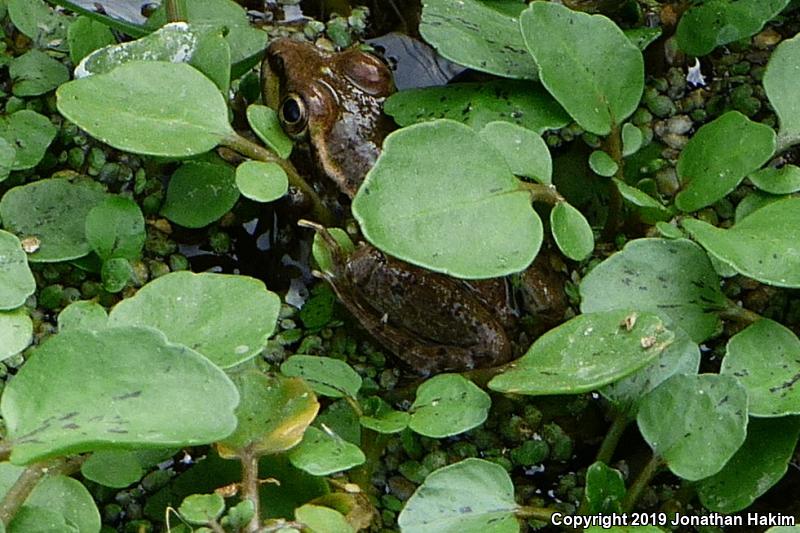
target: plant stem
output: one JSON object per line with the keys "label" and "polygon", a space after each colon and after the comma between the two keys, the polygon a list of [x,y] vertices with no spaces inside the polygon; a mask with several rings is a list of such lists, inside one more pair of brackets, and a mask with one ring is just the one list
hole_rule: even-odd
{"label": "plant stem", "polygon": [[[620,217],[622,209],[622,198],[618,188],[614,181],[609,181],[609,191],[610,195],[607,216],[605,226],[602,233],[603,240],[607,241],[612,241],[615,235],[620,222]],[[606,139],[604,148],[617,165],[617,170],[614,177],[620,180],[624,181],[624,161],[622,151],[621,129],[618,124],[614,124],[609,135]]]}
{"label": "plant stem", "polygon": [[554,186],[530,182],[520,182],[523,188],[529,191],[533,202],[542,202],[552,205],[565,200],[557,191]]}
{"label": "plant stem", "polygon": [[317,221],[326,226],[331,225],[334,219],[332,213],[322,202],[315,190],[299,174],[293,165],[288,161],[279,157],[269,150],[253,142],[246,138],[234,133],[230,136],[223,139],[220,144],[233,150],[249,158],[263,162],[278,164],[287,175],[290,185],[300,190],[312,203],[312,212]]}
{"label": "plant stem", "polygon": [[641,495],[643,491],[649,484],[652,479],[657,473],[662,465],[662,459],[654,454],[639,474],[627,492],[622,503],[622,511],[626,513],[631,511]]}
{"label": "plant stem", "polygon": [[629,418],[625,412],[616,412],[611,426],[606,434],[596,457],[596,461],[609,465],[620,439],[630,422]]}
{"label": "plant stem", "polygon": [[242,498],[250,500],[253,504],[254,513],[252,518],[245,528],[245,533],[256,533],[260,527],[260,508],[259,487],[258,456],[247,450],[242,455],[240,459],[242,466]]}
{"label": "plant stem", "polygon": [[166,11],[167,19],[169,23],[175,22],[186,21],[185,9],[185,5],[183,0],[166,0]]}
{"label": "plant stem", "polygon": [[752,324],[764,318],[757,313],[743,307],[728,298],[726,307],[719,311],[719,316],[723,319],[730,320],[741,323],[748,324]]}
{"label": "plant stem", "polygon": [[520,506],[514,514],[519,518],[531,518],[549,523],[553,514],[558,510],[545,507],[529,506]]}

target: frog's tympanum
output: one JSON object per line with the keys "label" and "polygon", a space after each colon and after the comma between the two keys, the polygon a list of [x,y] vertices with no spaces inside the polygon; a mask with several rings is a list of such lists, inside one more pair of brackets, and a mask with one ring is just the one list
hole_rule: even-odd
{"label": "frog's tympanum", "polygon": [[[327,232],[318,229],[331,250],[334,266],[325,276],[343,303],[368,331],[386,347],[421,374],[464,370],[501,364],[517,356],[530,340],[521,332],[517,301],[533,304],[535,326],[527,332],[536,336],[561,321],[567,305],[561,276],[551,268],[546,254],[542,254],[527,271],[519,275],[514,284],[507,278],[468,282],[422,269],[386,255],[363,242],[353,254],[346,255]],[[381,143],[393,124],[381,111],[382,102],[393,90],[391,71],[378,57],[353,48],[337,53],[320,50],[310,43],[281,39],[270,44],[263,67],[264,97],[268,104],[277,109],[285,132],[298,139],[305,139],[321,179],[334,181],[339,190],[352,198],[379,154]]]}

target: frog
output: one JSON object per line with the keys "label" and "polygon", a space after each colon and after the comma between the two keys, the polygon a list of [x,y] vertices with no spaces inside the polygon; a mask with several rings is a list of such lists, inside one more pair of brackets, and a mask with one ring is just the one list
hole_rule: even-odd
{"label": "frog", "polygon": [[[319,224],[304,222],[321,237],[331,256],[331,268],[318,274],[328,282],[346,308],[377,341],[422,376],[446,372],[460,372],[502,365],[521,355],[531,339],[561,321],[568,306],[563,276],[551,267],[553,256],[545,250],[527,270],[517,276],[482,280],[463,280],[422,268],[393,257],[362,240],[353,251],[348,252]],[[309,42],[283,38],[270,43],[262,67],[262,89],[265,102],[276,110],[285,133],[305,146],[304,155],[310,157],[318,177],[315,187],[332,187],[350,201],[379,156],[383,140],[396,126],[383,112],[383,103],[395,90],[389,66],[375,55],[356,47],[338,51],[324,50]],[[522,328],[520,302],[533,311],[537,319],[534,327]]]}

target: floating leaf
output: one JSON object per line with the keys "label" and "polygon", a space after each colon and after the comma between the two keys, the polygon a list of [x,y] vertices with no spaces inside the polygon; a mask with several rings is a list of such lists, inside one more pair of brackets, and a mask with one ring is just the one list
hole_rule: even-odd
{"label": "floating leaf", "polygon": [[0,182],[4,181],[10,174],[16,158],[16,149],[4,138],[0,136]]}
{"label": "floating leaf", "polygon": [[294,466],[315,476],[325,476],[337,472],[346,470],[364,463],[366,459],[362,451],[356,446],[344,440],[337,435],[310,426],[306,431],[303,440],[299,445],[289,452],[289,459]]}
{"label": "floating leaf", "polygon": [[39,347],[5,389],[0,404],[0,410],[8,428],[8,438],[12,447],[11,461],[18,464],[25,464],[51,457],[100,449],[142,447],[186,446],[213,442],[230,434],[237,424],[233,411],[239,399],[235,387],[224,373],[205,358],[187,347],[168,343],[162,333],[149,328],[121,327],[94,332],[85,330],[69,330],[51,337]]}
{"label": "floating leaf", "polygon": [[715,512],[732,513],[745,509],[783,477],[787,470],[800,434],[800,420],[797,416],[774,419],[755,419],[750,421],[747,430],[747,438],[742,446],[720,472],[698,483],[698,495],[705,508]]}
{"label": "floating leaf", "polygon": [[796,67],[800,59],[800,36],[795,36],[794,38],[783,40],[771,55],[763,80],[763,85],[770,103],[778,116],[780,125],[778,140],[779,151],[800,141],[800,94],[795,90],[800,77]]}
{"label": "floating leaf", "polygon": [[623,147],[622,154],[626,157],[636,153],[641,148],[643,141],[643,135],[641,130],[637,127],[630,123],[623,124],[621,135],[622,134]]}
{"label": "floating leaf", "polygon": [[534,259],[542,242],[542,224],[531,205],[529,194],[512,174],[502,156],[484,142],[473,129],[453,121],[441,120],[410,126],[390,134],[384,142],[382,154],[360,188],[353,202],[353,212],[366,238],[380,249],[398,258],[432,270],[464,278],[486,278],[500,276],[525,269]]}
{"label": "floating leaf", "polygon": [[88,16],[80,16],[73,22],[69,26],[67,33],[71,62],[76,65],[85,57],[96,50],[108,45],[114,44],[116,40],[110,28],[104,24]]}
{"label": "floating leaf", "polygon": [[106,200],[92,208],[86,216],[85,228],[86,238],[94,251],[101,259],[120,258],[135,260],[140,256],[146,238],[144,217],[138,205],[130,199],[119,196],[109,196]]}
{"label": "floating leaf", "polygon": [[221,495],[214,493],[212,494],[193,494],[184,499],[178,509],[178,512],[182,518],[191,524],[196,525],[205,525],[213,521],[215,522],[224,512],[226,507],[225,501]]}
{"label": "floating leaf", "polygon": [[88,213],[109,196],[94,183],[89,181],[75,182],[59,178],[41,180],[13,188],[6,193],[0,201],[0,214],[5,228],[22,238],[35,237],[40,245],[36,251],[28,255],[28,259],[33,262],[50,262],[61,261],[83,257],[92,251],[85,235],[85,223]]}
{"label": "floating leaf", "polygon": [[568,257],[576,261],[580,261],[588,257],[594,249],[594,238],[592,229],[582,213],[566,202],[561,201],[554,206],[550,214],[550,223],[554,238],[560,250]]}
{"label": "floating leaf", "polygon": [[605,152],[601,150],[594,150],[589,157],[589,165],[593,172],[604,177],[611,177],[615,175],[619,167],[617,163]]}
{"label": "floating leaf", "polygon": [[33,49],[18,57],[13,59],[9,67],[9,73],[13,83],[12,92],[15,96],[22,97],[38,96],[47,93],[69,80],[69,72],[64,64],[39,50]]}
{"label": "floating leaf", "polygon": [[365,414],[359,418],[361,426],[383,434],[390,434],[399,432],[408,427],[410,419],[410,414],[406,412],[393,410],[385,401],[377,397],[372,397],[363,403]]}
{"label": "floating leaf", "polygon": [[183,164],[174,172],[170,180],[161,214],[176,224],[190,228],[198,228],[203,227],[217,220],[233,208],[239,198],[239,190],[236,185],[236,171],[229,164],[222,162],[209,162],[191,161]]}
{"label": "floating leaf", "polygon": [[13,356],[27,348],[33,339],[33,324],[27,312],[23,309],[19,309],[12,311],[0,311],[0,360]]}
{"label": "floating leaf", "polygon": [[621,504],[626,492],[623,476],[619,471],[608,466],[601,462],[595,462],[587,469],[585,495],[586,508],[584,512],[588,515],[618,513],[622,512]]}
{"label": "floating leaf", "polygon": [[258,202],[269,202],[279,199],[288,192],[288,177],[282,167],[275,162],[246,161],[236,168],[235,179],[237,187],[245,197]]}
{"label": "floating leaf", "polygon": [[715,374],[674,376],[649,393],[642,401],[637,418],[640,431],[655,453],[663,459],[674,474],[689,481],[696,481],[713,475],[720,471],[745,440],[747,424],[747,393],[734,377]]}
{"label": "floating leaf", "polygon": [[[101,517],[92,496],[84,485],[79,480],[60,475],[46,477],[34,487],[21,509],[32,511],[36,514],[41,510],[45,510],[57,513],[64,521],[78,533],[100,532],[101,524]],[[29,529],[15,518],[10,524],[9,533],[26,533],[30,531],[41,531],[37,529]],[[71,531],[65,528],[53,531]]]}
{"label": "floating leaf", "polygon": [[122,291],[134,277],[134,271],[130,261],[124,258],[111,258],[102,262],[101,273],[101,277],[103,289],[110,293],[116,293]]}
{"label": "floating leaf", "polygon": [[575,394],[597,389],[631,374],[656,359],[672,341],[674,336],[654,314],[614,310],[579,315],[537,339],[524,356],[511,364],[508,369],[491,380],[488,387],[499,392],[532,395]]}
{"label": "floating leaf", "polygon": [[67,26],[70,19],[61,12],[56,11],[41,0],[7,0],[8,14],[12,23],[24,34],[39,45],[60,50],[64,49]]}
{"label": "floating leaf", "polygon": [[135,452],[127,450],[101,450],[91,454],[81,466],[81,474],[88,479],[107,487],[122,489],[140,480],[145,473],[144,469]]}
{"label": "floating leaf", "polygon": [[749,37],[759,32],[767,21],[772,19],[785,8],[790,0],[707,0],[701,4],[690,7],[680,18],[676,32],[677,45],[689,55],[700,56],[706,55],[719,46]]}
{"label": "floating leaf", "polygon": [[[327,273],[332,273],[336,265],[332,257],[330,250],[319,234],[318,232],[314,237],[312,247],[312,254],[320,270]],[[329,232],[345,254],[349,254],[355,252],[355,246],[347,232],[339,228],[328,228]]]}
{"label": "floating leaf", "polygon": [[507,78],[524,79],[535,79],[537,75],[536,64],[526,50],[520,32],[517,18],[493,9],[485,4],[476,0],[465,0],[458,2],[447,0],[424,0],[419,32],[443,57],[460,64],[474,69]]}
{"label": "floating leaf", "polygon": [[580,286],[582,312],[586,313],[612,309],[623,309],[630,308],[657,313],[688,333],[692,340],[699,343],[716,333],[721,324],[716,312],[726,306],[726,300],[719,287],[719,279],[708,258],[700,247],[687,239],[637,239],[628,243],[623,250],[613,255],[594,268],[583,279]]}
{"label": "floating leaf", "polygon": [[796,244],[800,238],[800,198],[785,198],[768,204],[738,222],[730,229],[717,228],[705,222],[694,219],[684,219],[682,223],[684,228],[704,247],[712,254],[730,265],[742,274],[767,284],[783,287],[800,287],[800,251]]}
{"label": "floating leaf", "polygon": [[0,116],[0,137],[7,142],[10,146],[15,148],[15,158],[10,170],[22,170],[35,167],[42,159],[47,149],[57,133],[57,129],[48,118],[34,111],[25,109],[6,116]]}
{"label": "floating leaf", "polygon": [[790,164],[788,164],[780,168],[775,168],[769,167],[755,172],[747,177],[759,189],[768,193],[779,195],[789,194],[800,191],[800,167]]}
{"label": "floating leaf", "polygon": [[775,150],[775,133],[769,126],[751,121],[744,115],[736,111],[730,111],[713,121],[701,127],[690,140],[681,153],[676,168],[682,187],[681,192],[677,195],[675,205],[684,212],[691,212],[712,204],[725,196],[737,187],[744,177],[758,169],[771,157]]}
{"label": "floating leaf", "polygon": [[[625,201],[637,207],[639,214],[644,222],[651,223],[669,220],[672,216],[672,212],[658,201],[639,189],[630,186],[619,180],[613,179],[621,195]],[[680,238],[683,234],[674,234],[674,238]]]}
{"label": "floating leaf", "polygon": [[333,509],[317,505],[307,504],[300,507],[295,510],[295,517],[297,521],[305,525],[311,533],[353,533],[354,530],[348,522],[344,515]]}
{"label": "floating leaf", "polygon": [[[607,135],[614,125],[619,125],[636,110],[642,95],[644,84],[644,65],[641,52],[610,19],[600,15],[590,15],[574,11],[556,3],[534,2],[521,14],[520,21],[525,43],[538,64],[540,81],[574,119],[586,130],[599,135]],[[613,63],[607,60],[613,56]]]}
{"label": "floating leaf", "polygon": [[281,371],[285,376],[300,377],[310,384],[315,393],[332,398],[341,398],[347,396],[355,399],[362,384],[362,380],[358,373],[349,365],[343,361],[331,358],[306,355],[292,355],[281,366]]}
{"label": "floating leaf", "polygon": [[552,163],[549,151],[545,142],[540,135],[528,129],[509,122],[497,121],[488,123],[480,132],[481,137],[492,145],[497,151],[503,155],[511,170],[515,175],[528,177],[544,184],[550,184],[552,180]]}
{"label": "floating leaf", "polygon": [[247,276],[206,273],[174,272],[151,281],[130,298],[125,299],[113,308],[109,317],[109,326],[128,325],[149,326],[164,332],[171,342],[179,343],[198,351],[224,369],[250,359],[261,351],[275,327],[281,300],[266,288],[261,281]]}
{"label": "floating leaf", "polygon": [[260,139],[268,146],[280,157],[287,160],[291,154],[293,147],[293,142],[291,138],[287,136],[282,127],[278,118],[276,111],[269,107],[257,104],[251,104],[247,109],[246,113],[249,125]]}
{"label": "floating leaf", "polygon": [[[768,319],[762,319],[730,338],[727,345],[727,351],[719,373],[736,377],[747,390],[749,398],[749,412],[750,416],[777,417],[800,413],[800,384],[796,381],[800,373],[800,340],[791,330],[780,324]],[[768,347],[769,356],[765,358],[765,347]]]}
{"label": "floating leaf", "polygon": [[518,533],[521,529],[514,515],[518,507],[515,501],[512,480],[502,467],[494,463],[480,459],[471,458],[434,471],[414,493],[398,517],[398,524],[404,533],[428,533],[432,531],[439,533],[479,532],[492,533]]}
{"label": "floating leaf", "polygon": [[640,27],[624,30],[624,33],[629,40],[638,48],[643,51],[651,44],[662,35],[663,31],[661,27]]}
{"label": "floating leaf", "polygon": [[28,266],[27,257],[18,238],[12,234],[0,229],[0,310],[8,310],[15,309],[23,305],[28,297],[35,292],[36,284],[34,277]]}
{"label": "floating leaf", "polygon": [[180,63],[133,61],[120,66],[105,74],[100,74],[72,81],[60,86],[56,92],[58,109],[67,118],[96,138],[121,150],[150,155],[185,157],[209,151],[225,138],[235,134],[228,122],[227,104],[214,83],[193,67]]}
{"label": "floating leaf", "polygon": [[459,434],[481,425],[487,418],[491,404],[489,395],[467,379],[457,374],[442,374],[426,380],[418,389],[415,400],[409,410],[411,417],[409,427],[417,433],[434,438],[441,438]]}
{"label": "floating leaf", "polygon": [[529,82],[505,79],[479,83],[456,83],[440,87],[430,87],[401,91],[390,96],[384,104],[384,111],[393,117],[400,126],[407,126],[420,122],[446,118],[462,122],[479,130],[490,122],[503,121],[519,125],[540,134],[548,129],[555,129],[565,126],[570,120],[563,108],[539,85],[533,85]]}
{"label": "floating leaf", "polygon": [[319,409],[319,404],[310,387],[301,379],[278,376],[270,377],[254,369],[240,374],[234,375],[233,379],[239,390],[241,401],[236,410],[237,427],[233,434],[216,444],[216,448],[223,458],[241,458],[247,455],[261,456],[282,452],[296,446],[302,439],[304,433],[316,416]]}

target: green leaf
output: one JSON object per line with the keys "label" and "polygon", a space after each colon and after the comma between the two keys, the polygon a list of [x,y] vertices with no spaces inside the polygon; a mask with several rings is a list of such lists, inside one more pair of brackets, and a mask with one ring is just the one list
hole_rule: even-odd
{"label": "green leaf", "polygon": [[280,367],[282,373],[287,376],[302,378],[310,384],[315,393],[331,398],[356,397],[362,384],[362,379],[354,369],[344,361],[327,357],[321,357],[306,355],[292,355]]}
{"label": "green leaf", "polygon": [[124,258],[118,257],[106,260],[102,263],[101,274],[103,289],[110,293],[116,293],[122,291],[134,277],[134,272],[130,261]]}
{"label": "green leaf", "polygon": [[525,79],[537,79],[536,65],[525,49],[517,18],[493,9],[478,0],[465,0],[458,2],[447,0],[424,0],[419,30],[421,36],[445,58],[476,70],[493,74],[506,78]]}
{"label": "green leaf", "polygon": [[122,489],[140,480],[145,473],[144,469],[135,452],[124,450],[102,450],[93,453],[81,466],[81,474],[88,479],[107,487]]}
{"label": "green leaf", "polygon": [[657,313],[666,320],[687,332],[693,341],[700,343],[715,334],[722,325],[716,311],[726,307],[726,300],[719,287],[719,279],[708,258],[700,247],[687,239],[638,239],[629,242],[622,251],[616,253],[598,265],[584,277],[580,285],[581,311],[587,313],[613,309],[625,309],[630,308]]}
{"label": "green leaf", "polygon": [[[800,340],[789,328],[766,318],[753,324],[729,339],[727,346],[727,351],[719,373],[736,377],[747,390],[749,398],[749,412],[750,416],[771,417],[780,417],[793,414],[800,414],[800,385],[797,381],[797,377],[800,373]],[[769,357],[765,357],[765,347],[769,347]]]}
{"label": "green leaf", "polygon": [[284,196],[288,190],[288,178],[286,173],[280,165],[273,162],[247,161],[237,166],[235,174],[235,181],[238,189],[245,197],[258,202],[272,202]]}
{"label": "green leaf", "polygon": [[481,425],[487,419],[491,403],[489,395],[469,380],[457,374],[442,374],[426,380],[418,389],[415,400],[409,410],[412,415],[408,426],[414,431],[427,437],[441,438],[459,434]]}
{"label": "green leaf", "polygon": [[706,0],[704,3],[691,7],[680,18],[676,32],[677,43],[681,50],[692,56],[704,56],[719,46],[749,37],[759,32],[765,24],[783,10],[790,0]]}
{"label": "green leaf", "polygon": [[9,533],[80,533],[76,526],[68,524],[64,516],[46,507],[34,506],[22,506],[15,515],[8,528]]}
{"label": "green leaf", "polygon": [[554,206],[550,214],[550,223],[553,236],[560,250],[568,257],[576,261],[580,261],[588,257],[594,249],[594,238],[592,229],[582,213],[565,201],[561,201]]}
{"label": "green leaf", "polygon": [[4,181],[10,174],[16,158],[16,149],[4,138],[0,136],[0,182]]}
{"label": "green leaf", "polygon": [[[100,531],[101,523],[100,514],[91,495],[80,481],[59,474],[58,476],[48,476],[35,486],[23,505],[23,509],[44,509],[55,512],[62,517],[66,523],[80,533],[91,533]],[[25,533],[31,530],[22,526],[14,520],[9,529],[10,533]]]}
{"label": "green leaf", "polygon": [[593,172],[604,177],[611,177],[615,175],[619,167],[617,163],[605,152],[601,150],[594,150],[589,157],[589,165]]}
{"label": "green leaf", "polygon": [[545,142],[540,135],[528,129],[509,122],[497,121],[488,123],[480,132],[480,136],[494,147],[499,153],[503,155],[510,169],[515,175],[528,177],[546,185],[552,183],[552,163],[549,151]]}
{"label": "green leaf", "polygon": [[791,164],[787,164],[780,168],[776,168],[770,167],[759,170],[748,176],[751,182],[759,189],[768,193],[779,195],[791,194],[800,190],[800,167]]}
{"label": "green leaf", "polygon": [[663,459],[674,474],[691,482],[706,478],[719,472],[744,442],[747,428],[747,392],[734,377],[715,374],[691,375],[680,375],[674,376],[649,393],[642,401],[637,420],[641,434],[656,454]]}
{"label": "green leaf", "polygon": [[0,217],[5,228],[22,238],[35,237],[40,245],[36,251],[28,255],[28,260],[32,262],[53,262],[79,258],[88,254],[91,250],[85,235],[85,220],[92,208],[104,201],[108,196],[97,184],[89,181],[72,182],[61,178],[40,180],[11,189],[0,199]]}
{"label": "green leaf", "polygon": [[0,360],[13,356],[22,351],[29,346],[33,338],[33,324],[26,310],[22,309],[11,311],[0,311]]}
{"label": "green leaf", "polygon": [[215,85],[195,68],[182,63],[132,61],[116,68],[110,72],[72,81],[60,86],[56,92],[58,109],[67,118],[96,138],[121,150],[148,155],[186,157],[212,150],[223,138],[235,134],[228,122],[227,103]]}
{"label": "green leaf", "polygon": [[69,80],[69,72],[64,64],[41,51],[34,49],[12,60],[9,69],[9,74],[13,82],[12,91],[15,96],[22,97],[38,96],[47,93]]}
{"label": "green leaf", "polygon": [[800,420],[796,417],[773,419],[755,419],[750,421],[747,430],[747,438],[742,446],[720,472],[698,483],[698,495],[705,508],[715,512],[732,513],[745,509],[783,477],[787,470],[800,434]]}
{"label": "green leaf", "polygon": [[629,40],[638,48],[643,51],[651,44],[662,35],[663,31],[660,27],[638,27],[624,30],[624,33]]}
{"label": "green leaf", "polygon": [[453,121],[442,120],[410,126],[390,134],[384,142],[382,153],[353,200],[353,213],[367,239],[378,248],[398,258],[431,270],[469,279],[496,277],[523,270],[534,260],[542,241],[542,224],[531,205],[529,194],[514,177],[502,156],[484,142],[473,129]]}
{"label": "green leaf", "polygon": [[354,533],[354,530],[343,515],[334,509],[317,505],[307,504],[300,507],[295,510],[295,518],[309,529],[310,533]]}
{"label": "green leaf", "polygon": [[586,510],[582,509],[587,515],[622,513],[621,504],[626,492],[625,485],[622,474],[617,470],[610,467],[601,462],[595,462],[587,469],[585,493]]}
{"label": "green leaf", "polygon": [[206,273],[174,272],[151,281],[130,298],[125,299],[113,308],[109,317],[109,326],[131,325],[149,326],[164,332],[171,342],[183,344],[198,351],[222,368],[227,368],[252,358],[261,351],[276,325],[280,303],[278,296],[267,290],[262,281],[247,276]]}
{"label": "green leaf", "polygon": [[757,191],[753,191],[742,199],[736,206],[734,221],[738,223],[739,222],[757,210],[771,203],[781,199],[781,197]]}
{"label": "green leaf", "polygon": [[[639,189],[632,187],[617,179],[613,179],[614,182],[624,200],[630,204],[636,207],[639,214],[643,221],[647,223],[654,223],[669,220],[672,216],[672,212],[660,202]],[[673,234],[675,238],[680,238],[683,234]]]}
{"label": "green leaf", "polygon": [[42,159],[48,147],[55,137],[57,130],[48,118],[34,111],[25,109],[6,116],[0,116],[0,137],[15,149],[15,158],[10,170],[23,170],[35,167]]}
{"label": "green leaf", "polygon": [[434,471],[414,493],[398,517],[398,524],[404,533],[428,533],[434,531],[438,533],[518,533],[521,529],[514,515],[518,507],[514,498],[514,488],[511,478],[501,466],[485,460],[471,458]]}
{"label": "green leaf", "polygon": [[226,507],[223,497],[216,493],[210,494],[193,494],[184,499],[178,509],[178,512],[184,520],[193,525],[205,525],[212,521],[216,521],[223,513]]}
{"label": "green leaf", "polygon": [[459,121],[479,130],[492,121],[504,121],[522,126],[540,134],[548,129],[555,129],[565,126],[570,120],[563,108],[539,85],[533,85],[529,82],[505,79],[479,83],[456,83],[441,87],[431,87],[401,91],[390,96],[384,104],[384,109],[400,126],[408,126],[416,123],[444,118]]}
{"label": "green leaf", "polygon": [[86,238],[93,250],[101,259],[120,258],[135,260],[139,258],[146,238],[144,217],[137,203],[127,198],[120,196],[110,196],[103,202],[92,208],[87,215],[85,225]]}
{"label": "green leaf", "polygon": [[730,111],[713,121],[701,127],[681,152],[676,168],[682,187],[674,202],[681,211],[692,212],[712,204],[721,199],[736,188],[744,177],[761,167],[774,153],[776,140],[774,131],[766,125],[750,121],[747,117],[736,111]]}
{"label": "green leaf", "polygon": [[705,222],[694,219],[684,219],[682,223],[684,228],[704,247],[711,253],[730,265],[742,274],[767,284],[783,287],[800,287],[800,252],[796,245],[800,236],[800,198],[785,198],[771,203],[759,209],[735,224],[731,229],[717,228]]}
{"label": "green leaf", "polygon": [[537,339],[524,356],[516,361],[507,370],[490,381],[489,388],[500,392],[533,395],[577,394],[597,389],[631,374],[654,360],[670,345],[674,336],[654,314],[629,311],[614,310],[580,315],[553,329]]}
{"label": "green leaf", "polygon": [[636,153],[641,148],[643,141],[643,135],[641,130],[637,127],[630,123],[627,123],[623,125],[621,133],[622,137],[623,147],[622,154],[626,157]]}
{"label": "green leaf", "polygon": [[282,127],[278,118],[276,111],[269,107],[258,104],[251,104],[247,109],[246,113],[249,125],[260,139],[276,153],[280,157],[287,160],[291,154],[293,147],[293,140],[287,136]]}
{"label": "green leaf", "polygon": [[8,0],[7,4],[8,14],[12,23],[24,34],[31,39],[39,46],[44,47],[65,50],[66,30],[70,19],[62,13],[55,11],[42,0]]}
{"label": "green leaf", "polygon": [[779,119],[780,124],[778,142],[779,149],[783,149],[800,141],[800,95],[795,89],[800,78],[796,66],[800,60],[800,36],[796,36],[781,42],[771,56],[764,75],[763,84],[766,94]]}
{"label": "green leaf", "polygon": [[94,332],[83,330],[69,330],[51,337],[40,346],[6,387],[0,403],[0,411],[8,427],[8,436],[12,449],[11,460],[17,464],[26,464],[55,456],[101,449],[144,447],[187,446],[212,442],[225,437],[235,428],[234,408],[239,401],[235,386],[225,374],[205,358],[187,347],[168,343],[162,333],[149,328],[121,327]]}
{"label": "green leaf", "polygon": [[325,476],[337,472],[346,470],[364,463],[366,459],[362,451],[356,446],[344,440],[336,434],[313,427],[309,427],[306,431],[302,442],[289,453],[290,462],[296,467],[315,476]]}
{"label": "green leaf", "polygon": [[[335,266],[334,260],[327,245],[318,232],[314,237],[312,247],[312,254],[320,270],[326,273],[333,273]],[[354,252],[356,248],[349,236],[343,229],[337,228],[328,228],[329,232],[345,254],[349,254]]]}
{"label": "green leaf", "polygon": [[572,11],[562,5],[544,2],[534,2],[521,14],[520,21],[525,43],[538,64],[540,81],[581,127],[597,135],[607,135],[614,125],[620,125],[638,106],[644,88],[644,65],[641,52],[610,19],[600,15],[593,15]]}
{"label": "green leaf", "polygon": [[239,390],[241,400],[236,412],[238,423],[235,432],[215,445],[222,458],[240,458],[250,455],[262,456],[283,452],[297,445],[302,439],[304,433],[316,416],[319,409],[319,404],[311,389],[302,379],[279,376],[267,376],[255,369],[232,376]]}
{"label": "green leaf", "polygon": [[366,400],[363,404],[365,414],[358,419],[362,427],[384,434],[388,434],[397,433],[405,429],[409,425],[410,417],[409,413],[392,409],[390,405],[383,400],[377,397],[373,397]]}
{"label": "green leaf", "polygon": [[18,238],[12,234],[0,229],[0,310],[8,310],[15,309],[24,304],[27,298],[35,292],[36,284],[34,277],[28,266],[27,257]]}
{"label": "green leaf", "polygon": [[221,162],[209,162],[191,161],[183,164],[174,172],[170,180],[161,214],[176,224],[190,228],[201,228],[217,220],[233,208],[239,198],[239,190],[236,185],[236,172],[229,164]]}
{"label": "green leaf", "polygon": [[116,39],[108,26],[87,16],[80,16],[68,26],[67,37],[69,48],[71,62],[76,65],[85,57],[96,50],[115,43]]}

